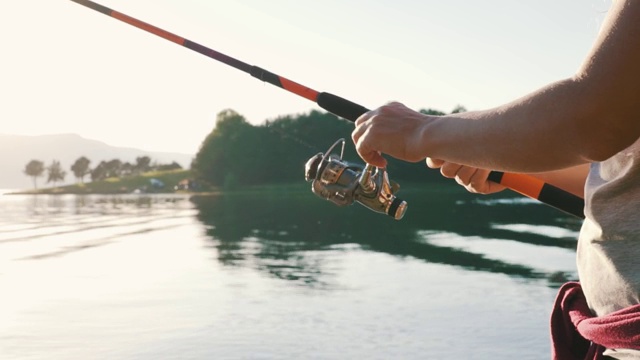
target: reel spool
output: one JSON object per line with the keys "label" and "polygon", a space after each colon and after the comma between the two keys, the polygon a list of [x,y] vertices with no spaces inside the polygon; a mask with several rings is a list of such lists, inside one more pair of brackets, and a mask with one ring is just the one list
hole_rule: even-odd
{"label": "reel spool", "polygon": [[[310,158],[305,165],[305,180],[312,183],[312,192],[321,198],[331,201],[339,206],[345,206],[357,202],[375,212],[386,214],[399,221],[404,216],[408,205],[405,201],[395,196],[399,188],[398,184],[389,180],[387,172],[384,168],[378,168],[368,164],[364,166],[356,164],[347,163],[343,158],[345,143],[345,139],[341,138],[334,143],[325,153],[319,153]],[[332,153],[339,143],[343,143],[339,157]]]}

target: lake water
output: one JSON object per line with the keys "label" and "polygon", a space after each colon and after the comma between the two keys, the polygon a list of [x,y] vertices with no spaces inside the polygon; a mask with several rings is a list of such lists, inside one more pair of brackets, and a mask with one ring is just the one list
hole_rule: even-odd
{"label": "lake water", "polygon": [[507,192],[490,198],[469,194],[458,188],[440,185],[400,191],[410,208],[401,222],[372,212],[357,204],[341,209],[309,192],[288,191],[197,197],[185,195],[61,196],[0,195],[0,359],[67,359],[444,359],[544,359],[549,357],[548,316],[560,280],[575,278],[575,241],[580,222],[548,207]]}

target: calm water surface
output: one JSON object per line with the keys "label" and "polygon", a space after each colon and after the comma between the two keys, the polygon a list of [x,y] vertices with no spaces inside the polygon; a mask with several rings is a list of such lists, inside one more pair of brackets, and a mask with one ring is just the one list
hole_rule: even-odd
{"label": "calm water surface", "polygon": [[579,222],[545,206],[507,193],[497,197],[472,196],[457,188],[439,187],[429,190],[402,190],[410,208],[404,219],[398,222],[355,205],[341,209],[307,192],[277,192],[195,197],[184,195],[65,196],[0,196],[0,359],[365,359],[548,359],[548,315],[559,281],[575,277],[574,250]]}

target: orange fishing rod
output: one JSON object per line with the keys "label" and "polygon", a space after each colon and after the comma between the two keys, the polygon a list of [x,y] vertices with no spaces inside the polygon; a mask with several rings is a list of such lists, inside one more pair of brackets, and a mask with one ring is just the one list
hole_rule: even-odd
{"label": "orange fishing rod", "polygon": [[[89,0],[70,0],[74,2],[116,19],[182,46],[247,73],[254,77],[312,101],[322,108],[336,115],[353,122],[363,114],[369,111],[367,108],[343,98],[326,92],[319,92],[254,65],[251,65],[209,48],[104,6]],[[489,179],[523,195],[537,200],[569,214],[584,218],[584,199],[529,175],[491,171]]]}

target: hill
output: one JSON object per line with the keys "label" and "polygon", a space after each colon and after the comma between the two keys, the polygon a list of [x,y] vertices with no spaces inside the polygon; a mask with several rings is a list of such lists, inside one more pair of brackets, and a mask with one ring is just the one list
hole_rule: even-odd
{"label": "hill", "polygon": [[[91,168],[102,161],[118,159],[124,162],[135,163],[136,157],[147,156],[154,162],[165,164],[176,162],[184,168],[188,169],[194,154],[189,154],[146,151],[141,149],[112,146],[100,141],[87,139],[75,134],[64,134],[32,136],[0,134],[0,168],[3,174],[0,178],[0,189],[33,189],[32,179],[24,174],[24,170],[27,163],[32,160],[41,160],[47,166],[54,160],[58,160],[67,174],[64,182],[58,185],[72,184],[76,181],[69,167],[80,157],[84,156],[91,160]],[[38,186],[45,186],[46,178],[38,178]]]}

